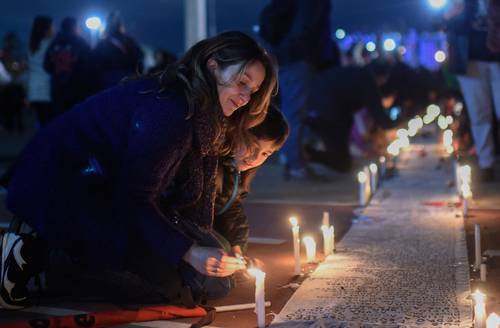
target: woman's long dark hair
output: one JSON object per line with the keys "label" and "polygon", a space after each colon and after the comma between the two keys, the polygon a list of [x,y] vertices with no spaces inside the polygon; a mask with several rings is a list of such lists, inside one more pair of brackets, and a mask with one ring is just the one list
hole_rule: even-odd
{"label": "woman's long dark hair", "polygon": [[203,40],[192,46],[182,58],[174,64],[169,66],[160,76],[161,87],[166,87],[181,80],[185,86],[187,98],[190,103],[189,117],[193,115],[195,111],[214,111],[212,126],[216,128],[218,133],[223,133],[223,122],[217,117],[221,116],[215,111],[221,111],[217,89],[217,82],[212,72],[208,69],[207,64],[209,59],[215,60],[221,70],[231,65],[240,64],[241,68],[238,74],[242,74],[249,65],[255,62],[260,62],[265,68],[265,77],[258,91],[253,94],[249,102],[230,116],[227,120],[227,125],[225,142],[220,150],[220,154],[228,154],[242,143],[249,144],[251,140],[248,130],[263,121],[270,103],[271,97],[276,88],[277,81],[275,64],[270,55],[249,36],[241,32],[225,32],[214,37]]}
{"label": "woman's long dark hair", "polygon": [[30,39],[30,51],[32,55],[39,49],[41,41],[47,36],[48,32],[52,27],[53,22],[51,17],[46,16],[36,16],[34,19],[31,32]]}

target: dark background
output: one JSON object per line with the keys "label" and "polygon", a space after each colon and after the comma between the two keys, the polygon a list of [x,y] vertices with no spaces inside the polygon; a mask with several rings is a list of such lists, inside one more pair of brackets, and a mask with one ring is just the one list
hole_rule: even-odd
{"label": "dark background", "polygon": [[[16,0],[0,0],[0,37],[8,31],[15,31],[23,42],[27,42],[33,17],[38,14],[45,14],[53,17],[57,27],[64,16],[72,15],[81,20],[83,33],[89,33],[83,25],[85,18],[94,14],[104,18],[110,10],[119,10],[125,21],[127,31],[139,41],[153,47],[163,47],[179,54],[184,50],[184,21],[183,0]],[[348,33],[356,31],[373,32],[388,30],[404,32],[407,27],[414,27],[421,31],[432,27],[432,19],[439,13],[430,8],[426,0],[332,0],[332,31],[339,27],[344,28]],[[270,0],[207,0],[208,12],[216,15],[209,14],[209,22],[216,22],[215,27],[218,32],[233,29],[252,33],[252,27],[258,23],[259,12]]]}

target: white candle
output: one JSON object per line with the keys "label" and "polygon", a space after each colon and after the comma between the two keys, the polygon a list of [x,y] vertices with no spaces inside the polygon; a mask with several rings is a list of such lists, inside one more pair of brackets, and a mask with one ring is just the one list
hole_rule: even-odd
{"label": "white candle", "polygon": [[372,193],[376,193],[375,192],[377,188],[378,176],[378,168],[376,164],[372,163],[371,163],[369,167],[370,175],[370,188]]}
{"label": "white candle", "polygon": [[[368,182],[365,185],[365,189],[367,203],[369,201],[372,194],[371,185],[370,186],[370,181],[366,181]],[[369,179],[371,175],[370,172],[370,170],[368,166],[365,166],[364,169],[365,176]]]}
{"label": "white candle", "polygon": [[386,158],[384,156],[380,156],[379,158],[380,168],[380,176],[383,177],[385,176],[386,170]]}
{"label": "white candle", "polygon": [[255,285],[255,310],[257,317],[257,328],[264,328],[265,326],[265,278],[266,274],[262,271],[258,269],[252,268],[247,271],[256,278]]}
{"label": "white candle", "polygon": [[486,328],[498,328],[500,324],[500,316],[499,316],[495,313],[491,313],[488,317],[486,321]]}
{"label": "white candle", "polygon": [[482,282],[486,282],[487,278],[487,267],[485,263],[481,263],[480,266],[480,279]]}
{"label": "white candle", "polygon": [[323,233],[323,244],[324,248],[323,252],[325,257],[333,253],[334,243],[334,238],[333,234],[334,234],[333,226],[322,225],[321,229]]}
{"label": "white candle", "polygon": [[294,275],[300,275],[301,271],[300,256],[300,245],[299,228],[297,219],[295,217],[291,217],[289,220],[292,225],[293,244],[294,252]]}
{"label": "white candle", "polygon": [[328,226],[330,225],[330,221],[329,217],[330,219],[329,213],[328,211],[324,211],[323,214],[322,221],[322,225]]}
{"label": "white candle", "polygon": [[483,294],[478,290],[477,289],[473,296],[475,302],[474,311],[474,328],[485,328],[485,322],[486,316],[485,305],[484,301],[485,295]]}
{"label": "white candle", "polygon": [[364,172],[360,172],[358,173],[359,191],[359,200],[360,206],[366,206],[367,201],[366,196],[366,183],[367,177],[365,173]]}
{"label": "white candle", "polygon": [[314,263],[316,258],[316,245],[315,240],[311,237],[304,237],[303,240],[306,250],[306,258],[308,263]]}
{"label": "white candle", "polygon": [[475,224],[475,263],[474,267],[477,271],[478,270],[480,269],[481,259],[481,241],[480,230],[480,226],[479,224]]}
{"label": "white candle", "polygon": [[335,242],[335,232],[334,227],[332,224],[330,227],[330,233],[331,239],[330,246],[331,248],[330,253],[334,253],[336,251]]}

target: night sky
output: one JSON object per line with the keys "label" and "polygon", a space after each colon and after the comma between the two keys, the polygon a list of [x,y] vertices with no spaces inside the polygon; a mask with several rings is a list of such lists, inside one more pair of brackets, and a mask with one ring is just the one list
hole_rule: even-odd
{"label": "night sky", "polygon": [[[0,36],[9,31],[16,31],[23,42],[27,42],[33,17],[38,14],[44,14],[54,17],[57,26],[63,17],[72,15],[79,19],[83,22],[86,17],[92,14],[97,14],[103,17],[111,10],[119,10],[125,21],[127,31],[139,41],[154,47],[162,47],[170,50],[178,54],[182,52],[184,45],[183,0],[2,0],[0,16]],[[431,28],[431,19],[437,14],[428,7],[426,0],[332,0],[332,28],[341,27],[348,31],[365,31],[396,30],[403,31],[408,27],[415,27],[419,29]],[[208,5],[216,14],[216,25],[217,31],[235,29],[251,33],[253,25],[257,24],[260,11],[267,4],[269,0],[208,0]],[[209,20],[214,18],[210,15]]]}

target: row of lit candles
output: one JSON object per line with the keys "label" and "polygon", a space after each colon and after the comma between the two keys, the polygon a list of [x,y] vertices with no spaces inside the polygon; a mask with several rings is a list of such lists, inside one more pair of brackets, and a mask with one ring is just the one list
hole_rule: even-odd
{"label": "row of lit candles", "polygon": [[[458,195],[462,198],[462,211],[464,219],[468,216],[469,202],[472,197],[471,182],[471,167],[468,165],[460,165],[455,161],[455,183]],[[491,313],[486,319],[485,299],[486,295],[477,290],[472,295],[474,299],[474,328],[496,328],[500,327],[500,317],[495,313]],[[482,262],[480,224],[475,224],[474,229],[474,245],[475,257],[474,270],[480,270],[480,281],[486,282],[487,269],[486,264]],[[451,155],[454,151],[453,142],[453,131],[447,127],[452,124],[453,120],[451,116],[439,116],[438,121],[438,125],[443,131],[443,145],[447,153]]]}
{"label": "row of lit candles", "polygon": [[[257,316],[257,328],[265,327],[265,309],[266,305],[265,298],[265,280],[266,274],[262,270],[255,268],[248,268],[248,273],[255,277],[255,312]],[[323,251],[325,257],[334,253],[335,249],[335,237],[333,225],[330,225],[330,217],[329,212],[324,211],[323,214],[321,229],[323,233]],[[290,217],[289,221],[292,225],[292,229],[294,256],[294,275],[301,275],[300,242],[300,230],[297,218],[295,217]],[[316,263],[316,243],[313,237],[307,236],[303,238],[304,245],[306,252],[306,257],[307,263]]]}
{"label": "row of lit candles", "polygon": [[[323,253],[325,257],[334,253],[335,249],[335,235],[334,226],[330,224],[330,216],[328,211],[323,212],[321,229],[323,236]],[[292,226],[293,249],[294,257],[294,275],[300,275],[301,273],[300,238],[300,228],[296,217],[290,217],[289,221]],[[307,263],[316,263],[316,243],[313,237],[307,236],[302,239],[306,252],[306,259]]]}
{"label": "row of lit candles", "polygon": [[[387,150],[389,154],[395,157],[399,155],[401,149],[409,146],[409,137],[414,137],[424,124],[428,124],[435,120],[440,114],[440,108],[436,105],[430,105],[424,118],[417,116],[409,121],[408,126],[408,130],[404,129],[398,129],[397,134],[398,138],[389,145]],[[366,206],[371,196],[375,191],[379,182],[379,178],[384,176],[386,171],[386,157],[379,157],[379,166],[374,163],[364,167],[363,171],[358,173],[358,181],[360,185],[359,197],[361,206]],[[265,306],[266,306],[264,289],[266,273],[256,268],[251,268],[247,271],[256,278],[255,286],[255,311],[257,315],[257,327],[265,327]],[[329,255],[333,254],[335,250],[335,239],[334,226],[329,224],[329,212],[324,212],[321,229],[323,233],[323,251],[325,258]],[[292,226],[292,230],[294,261],[294,275],[301,275],[300,238],[300,228],[296,217],[291,217],[289,220]],[[307,263],[312,263],[316,262],[316,243],[313,237],[307,236],[302,239],[306,252],[306,259]],[[452,149],[452,134],[450,135],[451,130],[446,130],[444,136],[444,141],[447,146],[447,150]],[[496,326],[490,325],[486,327],[497,327],[500,322],[499,318],[496,314],[492,314],[486,322],[498,322]],[[467,187],[462,187],[462,195],[467,195]],[[452,124],[452,118],[446,117],[446,124]],[[438,121],[440,127],[444,125],[440,116]],[[483,299],[483,310],[484,308],[484,297]],[[476,314],[476,318],[481,317]]]}
{"label": "row of lit candles", "polygon": [[485,301],[486,295],[478,290],[472,294],[474,301],[474,328],[496,328],[500,327],[500,317],[495,313],[491,313],[486,319],[486,312]]}

